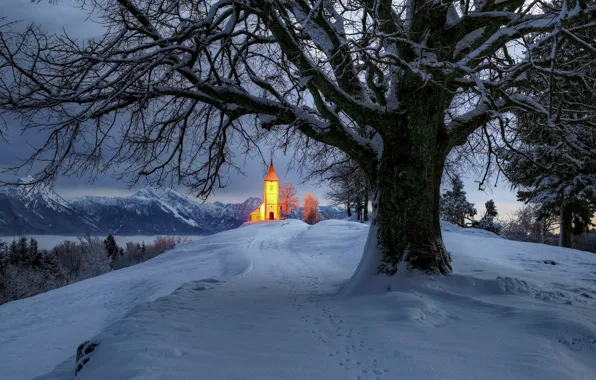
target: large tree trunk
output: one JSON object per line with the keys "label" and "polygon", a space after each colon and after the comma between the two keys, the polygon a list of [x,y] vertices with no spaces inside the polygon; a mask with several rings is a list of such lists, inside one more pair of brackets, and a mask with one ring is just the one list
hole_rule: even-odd
{"label": "large tree trunk", "polygon": [[573,231],[572,221],[573,215],[571,211],[571,208],[566,205],[561,206],[560,219],[560,227],[559,246],[563,247],[572,248],[572,229]]}
{"label": "large tree trunk", "polygon": [[374,181],[376,192],[372,202],[371,226],[363,257],[352,279],[343,290],[347,294],[357,293],[368,287],[371,277],[380,274],[393,275],[401,268],[416,269],[427,273],[446,274],[452,272],[450,255],[443,244],[439,216],[440,183],[444,164],[448,149],[442,127],[443,119],[442,109],[438,106],[435,113],[423,106],[426,102],[422,101],[419,113],[408,113],[408,128],[388,128],[383,137],[383,152]]}
{"label": "large tree trunk", "polygon": [[[445,158],[431,150],[416,157],[390,154],[394,150],[390,149],[383,155],[378,182],[378,212],[373,221],[378,227],[378,241],[382,256],[379,272],[392,275],[396,272],[401,261],[408,262],[410,268],[435,273],[446,274],[451,272],[450,257],[443,244],[440,225],[439,208],[440,182]],[[419,144],[411,150],[419,150]]]}

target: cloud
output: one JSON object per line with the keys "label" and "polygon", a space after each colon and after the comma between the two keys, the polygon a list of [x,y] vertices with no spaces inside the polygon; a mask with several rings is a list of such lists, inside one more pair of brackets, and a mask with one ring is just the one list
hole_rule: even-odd
{"label": "cloud", "polygon": [[81,7],[80,2],[70,1],[52,2],[45,0],[38,2],[19,0],[2,0],[0,7],[0,14],[5,17],[10,21],[21,21],[16,27],[23,28],[32,23],[39,25],[45,31],[51,33],[61,34],[65,32],[69,35],[76,38],[87,38],[100,35],[104,27],[90,18],[90,5]]}
{"label": "cloud", "polygon": [[136,191],[133,189],[124,189],[112,187],[79,186],[73,187],[64,187],[56,186],[55,191],[61,195],[64,199],[69,200],[79,197],[86,196],[95,196],[118,197],[123,197],[132,195]]}

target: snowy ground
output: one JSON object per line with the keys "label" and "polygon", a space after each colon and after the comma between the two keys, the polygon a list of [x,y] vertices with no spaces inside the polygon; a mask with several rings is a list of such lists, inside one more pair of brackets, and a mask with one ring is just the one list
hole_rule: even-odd
{"label": "snowy ground", "polygon": [[506,241],[484,232],[457,229],[444,224],[444,239],[452,254],[455,275],[439,278],[412,274],[377,283],[364,291],[368,295],[348,298],[337,294],[339,287],[348,280],[358,264],[369,227],[348,221],[326,221],[310,227],[296,220],[245,226],[180,246],[176,250],[142,264],[30,298],[0,306],[0,379],[69,379],[73,377],[75,348],[81,341],[95,337],[100,344],[76,380],[99,379],[451,379],[596,379],[596,254],[540,245]]}

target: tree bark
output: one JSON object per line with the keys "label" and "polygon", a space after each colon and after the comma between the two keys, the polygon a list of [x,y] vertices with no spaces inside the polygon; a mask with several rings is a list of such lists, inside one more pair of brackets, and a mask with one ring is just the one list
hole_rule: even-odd
{"label": "tree bark", "polygon": [[369,220],[369,212],[368,208],[369,204],[369,195],[368,188],[365,193],[364,203],[363,212],[363,221],[365,222]]}
{"label": "tree bark", "polygon": [[347,216],[349,217],[353,216],[352,215],[350,206],[349,201],[347,204],[346,202]]}
{"label": "tree bark", "polygon": [[383,137],[383,151],[377,176],[378,202],[378,210],[372,221],[378,228],[378,245],[381,252],[381,262],[378,268],[378,272],[392,275],[396,273],[400,262],[404,261],[408,263],[410,268],[432,273],[447,274],[451,272],[450,256],[443,244],[440,223],[439,206],[441,178],[445,161],[449,148],[446,142],[446,134],[443,124],[442,104],[431,102],[432,94],[421,94],[407,113],[407,128],[391,128]]}
{"label": "tree bark", "polygon": [[559,246],[563,247],[572,248],[572,229],[573,231],[572,221],[573,215],[569,206],[564,204],[561,208],[560,217],[560,227]]}
{"label": "tree bark", "polygon": [[362,222],[362,207],[361,198],[359,195],[356,197],[355,206],[355,212],[357,216],[357,220],[361,222]]}

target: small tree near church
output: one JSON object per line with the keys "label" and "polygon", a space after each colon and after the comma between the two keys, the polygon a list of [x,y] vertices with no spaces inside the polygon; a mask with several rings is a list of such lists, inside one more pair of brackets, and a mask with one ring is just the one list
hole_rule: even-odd
{"label": "small tree near church", "polygon": [[297,191],[295,187],[290,182],[281,186],[279,195],[280,199],[279,201],[282,211],[286,218],[290,215],[290,213],[300,208],[300,204],[297,195]]}
{"label": "small tree near church", "polygon": [[324,219],[320,213],[318,208],[319,204],[318,200],[312,195],[312,194],[308,193],[304,200],[304,207],[302,212],[303,216],[303,221],[309,224],[316,224]]}

